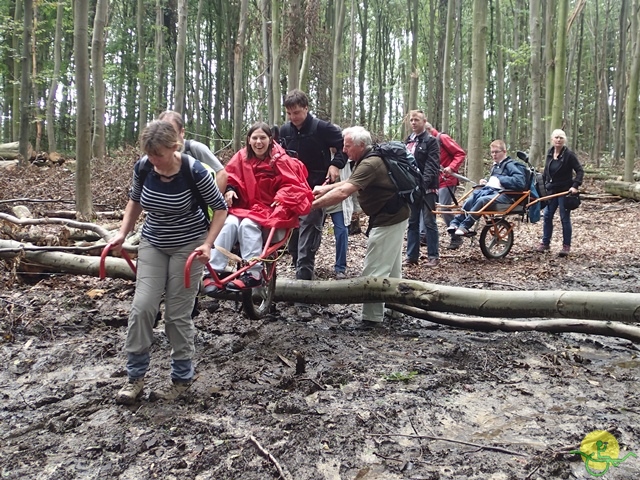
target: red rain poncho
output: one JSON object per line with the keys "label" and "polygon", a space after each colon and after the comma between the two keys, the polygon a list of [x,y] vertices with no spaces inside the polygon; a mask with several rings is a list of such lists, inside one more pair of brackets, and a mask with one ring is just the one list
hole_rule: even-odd
{"label": "red rain poncho", "polygon": [[[302,162],[289,156],[279,144],[274,144],[269,155],[263,160],[255,158],[247,159],[247,151],[245,147],[234,155],[225,167],[228,174],[228,184],[234,188],[238,197],[229,209],[229,213],[241,218],[250,218],[264,227],[294,228],[299,226],[299,216],[308,214],[314,197],[307,181],[307,169]],[[271,206],[276,201],[278,206]]]}

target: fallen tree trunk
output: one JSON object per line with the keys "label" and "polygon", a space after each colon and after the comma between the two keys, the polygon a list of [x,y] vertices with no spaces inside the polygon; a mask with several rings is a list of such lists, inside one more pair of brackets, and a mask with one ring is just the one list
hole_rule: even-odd
{"label": "fallen tree trunk", "polygon": [[[412,280],[369,277],[362,277],[347,280],[333,281],[310,281],[283,279],[277,281],[274,300],[313,303],[345,304],[379,302],[395,303],[417,308],[423,311],[442,312],[488,317],[515,318],[553,318],[616,321],[626,323],[640,322],[640,294],[628,293],[569,291],[493,291],[440,285]],[[19,254],[31,262],[53,267],[62,272],[98,276],[100,258],[58,252],[26,250]],[[106,257],[106,276],[134,280],[134,274],[123,258]],[[15,250],[20,248],[20,243],[8,240],[0,240],[0,249],[12,249],[0,253],[0,258],[17,257]]]}
{"label": "fallen tree trunk", "polygon": [[398,304],[386,304],[386,307],[408,315],[442,325],[453,327],[487,332],[500,331],[506,332],[529,331],[556,333],[563,333],[570,332],[623,338],[640,344],[640,328],[617,322],[572,319],[552,320],[528,320],[524,321],[495,318],[466,317],[436,312],[430,312],[414,307]]}
{"label": "fallen tree trunk", "polygon": [[605,191],[612,194],[627,198],[630,198],[636,200],[640,200],[640,183],[631,182],[615,181],[611,180],[605,182],[604,187]]}
{"label": "fallen tree trunk", "polygon": [[313,303],[332,303],[336,304],[377,302],[400,303],[430,311],[457,313],[470,315],[512,318],[570,318],[617,321],[628,323],[640,322],[640,294],[628,293],[572,291],[492,291],[440,285],[405,279],[363,277],[348,280],[334,281],[310,281],[278,279],[274,300]]}
{"label": "fallen tree trunk", "polygon": [[[0,239],[0,258],[14,258],[18,256],[28,261],[32,264],[36,264],[55,269],[58,272],[95,276],[99,276],[99,271],[100,257],[96,256],[88,256],[78,255],[62,252],[21,250],[21,243],[10,240],[4,240]],[[112,278],[119,278],[135,280],[135,275],[124,259],[113,257],[105,258],[106,275]]]}
{"label": "fallen tree trunk", "polygon": [[[19,149],[19,142],[12,142],[0,144],[0,157],[8,160],[12,160],[17,159],[20,154]],[[31,144],[28,144],[28,152],[29,158],[25,160],[30,160],[34,156],[33,151]]]}

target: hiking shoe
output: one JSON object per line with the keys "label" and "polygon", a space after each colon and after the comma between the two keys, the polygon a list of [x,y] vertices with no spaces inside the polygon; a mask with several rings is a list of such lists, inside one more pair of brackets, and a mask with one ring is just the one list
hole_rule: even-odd
{"label": "hiking shoe", "polygon": [[439,264],[439,259],[437,258],[430,258],[426,264],[427,267],[433,268],[438,266]]}
{"label": "hiking shoe", "polygon": [[562,249],[558,254],[559,257],[567,257],[570,253],[570,246],[568,245],[563,245]]}
{"label": "hiking shoe", "polygon": [[262,281],[261,277],[256,278],[251,274],[247,272],[242,275],[238,278],[228,283],[226,287],[227,291],[236,292],[257,287],[262,285]]}
{"label": "hiking shoe", "polygon": [[221,290],[216,284],[214,280],[208,277],[204,279],[203,284],[202,292],[206,295],[213,295],[217,293]]}
{"label": "hiking shoe", "polygon": [[543,243],[541,243],[537,246],[536,251],[536,252],[543,253],[550,250],[550,246]]}
{"label": "hiking shoe", "polygon": [[120,390],[116,395],[115,400],[117,404],[129,405],[133,405],[142,393],[144,385],[144,377],[134,380],[129,380]]}
{"label": "hiking shoe", "polygon": [[461,247],[463,243],[462,239],[458,237],[453,236],[451,239],[450,244],[445,247],[446,248],[450,250],[455,250]]}
{"label": "hiking shoe", "polygon": [[181,395],[185,393],[190,388],[193,383],[192,381],[182,382],[178,382],[172,380],[171,383],[156,391],[152,391],[149,396],[149,401],[155,402],[160,400],[169,401],[173,401]]}
{"label": "hiking shoe", "polygon": [[345,272],[337,272],[335,275],[335,279],[338,280],[347,279],[347,276]]}
{"label": "hiking shoe", "polygon": [[411,259],[407,258],[403,263],[404,266],[414,266],[419,264],[419,260],[417,259]]}

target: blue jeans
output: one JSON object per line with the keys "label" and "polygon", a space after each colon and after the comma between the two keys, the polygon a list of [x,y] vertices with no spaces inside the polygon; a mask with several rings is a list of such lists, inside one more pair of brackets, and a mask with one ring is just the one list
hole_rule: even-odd
{"label": "blue jeans", "polygon": [[331,217],[333,225],[334,235],[336,247],[336,256],[334,269],[336,273],[345,273],[347,265],[348,234],[348,227],[345,225],[343,211],[339,211],[331,213]]}
{"label": "blue jeans", "polygon": [[543,226],[543,234],[542,243],[549,246],[553,231],[553,218],[557,209],[559,209],[561,222],[563,233],[563,245],[570,246],[572,237],[572,226],[571,222],[570,211],[564,208],[564,196],[560,196],[548,200],[544,213]]}
{"label": "blue jeans", "polygon": [[[480,210],[493,200],[496,196],[498,191],[490,187],[484,187],[475,191],[468,200],[464,202],[462,209],[468,212],[471,211],[475,212]],[[467,230],[471,229],[481,214],[473,214],[463,213],[454,217],[450,225],[464,228]],[[487,210],[495,210],[494,204],[502,203],[513,203],[513,199],[507,195],[501,194]]]}
{"label": "blue jeans", "polygon": [[300,227],[294,231],[289,243],[289,251],[292,255],[296,268],[296,279],[309,280],[313,280],[315,264],[315,258],[321,242],[323,224],[325,216],[325,209],[312,210],[308,215],[300,217]]}
{"label": "blue jeans", "polygon": [[437,193],[428,193],[423,197],[422,204],[415,204],[411,205],[411,213],[409,218],[407,234],[407,248],[406,255],[409,260],[418,260],[420,252],[420,220],[422,216],[426,229],[427,251],[429,259],[439,259],[439,235],[436,221],[436,217],[433,211],[435,207]]}

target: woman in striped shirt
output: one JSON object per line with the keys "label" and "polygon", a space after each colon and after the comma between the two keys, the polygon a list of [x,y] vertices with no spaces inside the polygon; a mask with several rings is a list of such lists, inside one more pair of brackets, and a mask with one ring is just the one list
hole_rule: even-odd
{"label": "woman in striped shirt", "polygon": [[[117,393],[116,403],[133,404],[143,391],[144,379],[150,360],[150,348],[153,341],[153,327],[163,293],[165,297],[165,332],[171,345],[171,384],[165,389],[150,394],[150,399],[172,400],[189,388],[194,374],[193,364],[195,327],[190,317],[202,272],[202,268],[192,268],[190,289],[184,287],[184,268],[187,258],[194,250],[200,252],[198,259],[204,264],[209,261],[213,244],[224,223],[226,216],[226,204],[211,175],[200,163],[180,154],[181,143],[173,126],[168,121],[151,121],[143,131],[140,140],[141,148],[147,154],[134,165],[133,181],[121,229],[110,242],[118,252],[128,233],[132,231],[142,211],[146,212],[138,253],[136,289],[129,317],[126,343],[128,383]],[[193,193],[190,182],[195,184],[199,194],[215,212],[209,224]],[[154,167],[141,178],[145,160]],[[189,167],[192,179],[185,178],[185,161]]]}

